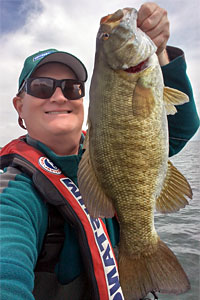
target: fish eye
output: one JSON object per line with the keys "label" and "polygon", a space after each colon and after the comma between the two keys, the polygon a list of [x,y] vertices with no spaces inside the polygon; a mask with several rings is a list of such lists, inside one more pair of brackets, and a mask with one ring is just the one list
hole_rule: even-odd
{"label": "fish eye", "polygon": [[105,40],[107,40],[109,37],[109,33],[105,32],[102,34],[102,39]]}

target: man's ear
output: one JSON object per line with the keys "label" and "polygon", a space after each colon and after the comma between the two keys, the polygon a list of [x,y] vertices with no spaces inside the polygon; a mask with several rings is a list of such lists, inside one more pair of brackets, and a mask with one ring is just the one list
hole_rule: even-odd
{"label": "man's ear", "polygon": [[18,113],[18,115],[22,118],[23,118],[22,114],[23,102],[23,98],[19,97],[20,96],[15,96],[13,99],[13,104],[15,108]]}

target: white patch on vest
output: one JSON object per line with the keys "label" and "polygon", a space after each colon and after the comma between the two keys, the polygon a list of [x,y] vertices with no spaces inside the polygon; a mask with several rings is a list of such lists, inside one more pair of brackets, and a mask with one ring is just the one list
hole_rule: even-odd
{"label": "white patch on vest", "polygon": [[87,217],[92,229],[94,236],[96,244],[98,248],[104,270],[108,291],[109,296],[109,300],[123,300],[124,298],[119,281],[119,276],[113,253],[111,249],[111,245],[108,240],[103,228],[102,224],[98,218],[92,218],[89,214],[87,209],[83,201],[82,197],[78,188],[69,178],[61,178],[60,180],[62,183],[68,190],[76,200]]}
{"label": "white patch on vest", "polygon": [[61,174],[61,170],[56,167],[48,158],[44,157],[40,157],[38,161],[40,166],[46,171],[54,174],[57,175]]}

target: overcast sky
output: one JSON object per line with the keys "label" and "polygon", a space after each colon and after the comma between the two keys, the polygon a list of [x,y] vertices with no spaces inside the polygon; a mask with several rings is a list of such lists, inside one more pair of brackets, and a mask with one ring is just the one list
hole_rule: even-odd
{"label": "overcast sky", "polygon": [[[120,8],[127,7],[134,7],[137,9],[145,2],[137,0],[101,0],[97,1],[91,0],[23,0],[0,0],[0,46],[1,70],[0,91],[1,95],[0,128],[0,147],[12,139],[26,132],[17,126],[17,114],[12,106],[12,98],[16,94],[18,83],[18,78],[25,58],[31,54],[40,50],[51,48],[55,48],[72,53],[80,58],[84,63],[88,69],[89,77],[86,87],[85,108],[85,112],[87,112],[88,100],[88,92],[93,66],[95,50],[95,44],[96,34],[98,30],[100,18]],[[171,35],[168,44],[184,49],[188,68],[188,74],[192,84],[198,111],[200,113],[199,77],[200,49],[200,0],[159,0],[154,2],[167,9],[170,22],[170,29]]]}

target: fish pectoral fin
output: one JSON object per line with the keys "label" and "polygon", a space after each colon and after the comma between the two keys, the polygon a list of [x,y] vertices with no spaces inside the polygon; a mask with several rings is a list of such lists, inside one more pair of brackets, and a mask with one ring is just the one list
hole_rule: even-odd
{"label": "fish pectoral fin", "polygon": [[105,217],[110,218],[114,216],[115,212],[115,210],[111,200],[110,200],[104,192],[99,183],[92,167],[92,166],[89,155],[89,148],[87,147],[83,155],[79,165],[78,172],[78,185],[85,205],[89,212],[91,216],[95,218],[98,217]]}
{"label": "fish pectoral fin", "polygon": [[163,95],[166,112],[169,116],[170,113],[172,115],[176,113],[177,111],[174,105],[180,105],[189,102],[189,97],[184,93],[176,89],[175,89],[168,87],[164,87],[164,90]]}
{"label": "fish pectoral fin", "polygon": [[164,213],[168,213],[175,212],[179,210],[189,204],[189,203],[186,197],[188,197],[192,200],[192,191],[190,186],[188,182],[184,176],[174,167],[170,161],[168,161],[168,168],[166,176],[163,184],[163,188],[159,196],[156,200],[156,210],[159,212]]}
{"label": "fish pectoral fin", "polygon": [[143,87],[139,80],[133,92],[133,102],[132,106],[133,110],[133,115],[136,116],[140,116],[144,118],[147,118],[152,112],[155,106],[155,100],[151,88],[149,88]]}

